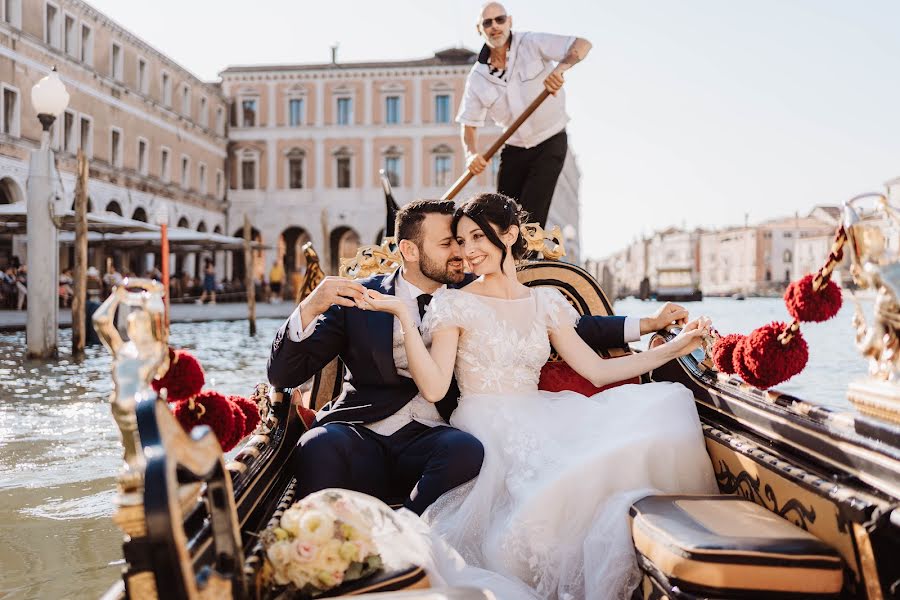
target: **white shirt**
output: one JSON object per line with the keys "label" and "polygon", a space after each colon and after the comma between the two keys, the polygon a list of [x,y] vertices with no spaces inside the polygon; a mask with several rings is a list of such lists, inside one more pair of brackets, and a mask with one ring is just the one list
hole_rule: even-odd
{"label": "white shirt", "polygon": [[[513,32],[511,44],[507,56],[506,74],[502,79],[490,74],[487,62],[490,52],[487,46],[483,47],[477,61],[469,73],[456,121],[464,125],[483,127],[487,117],[505,129],[519,116],[544,89],[543,83],[559,62],[564,59],[576,37],[534,32]],[[536,146],[564,129],[569,118],[565,111],[565,92],[562,88],[556,96],[550,95],[506,142],[513,146],[528,148]]]}

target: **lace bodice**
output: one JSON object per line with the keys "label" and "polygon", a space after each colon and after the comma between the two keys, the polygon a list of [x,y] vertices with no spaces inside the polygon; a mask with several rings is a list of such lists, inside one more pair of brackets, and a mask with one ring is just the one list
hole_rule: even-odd
{"label": "lace bodice", "polygon": [[426,337],[443,328],[457,327],[461,329],[455,367],[455,374],[462,396],[487,393],[502,394],[536,390],[541,370],[550,355],[549,331],[562,326],[574,326],[580,316],[557,289],[545,287],[532,288],[528,297],[510,300],[481,296],[461,290],[445,289],[435,294],[424,317],[422,327]]}

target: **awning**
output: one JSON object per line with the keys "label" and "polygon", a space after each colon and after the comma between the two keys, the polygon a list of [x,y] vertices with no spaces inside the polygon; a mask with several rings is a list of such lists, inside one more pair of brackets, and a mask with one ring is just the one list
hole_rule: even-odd
{"label": "awning", "polygon": [[[241,250],[245,247],[243,238],[233,237],[215,233],[200,232],[184,228],[174,227],[168,229],[167,235],[171,251],[186,252]],[[103,234],[96,232],[88,232],[88,243],[112,248],[125,249],[141,249],[150,252],[161,247],[161,235],[159,231],[139,231],[130,233],[116,234]],[[74,232],[61,232],[59,238],[59,243],[65,245],[74,244]],[[251,241],[251,248],[259,250],[270,248],[258,242]]]}
{"label": "awning", "polygon": [[[161,235],[159,226],[127,218],[108,212],[92,212],[87,214],[88,243],[121,249],[142,248],[149,252],[161,247]],[[235,250],[241,250],[245,247],[243,238],[208,232],[201,232],[179,227],[169,227],[168,232],[169,247],[174,251],[189,252]],[[26,202],[0,205],[0,234],[25,234],[27,222]],[[74,245],[75,213],[67,211],[57,216],[60,225],[59,244],[64,245]],[[255,241],[251,241],[251,248],[257,250],[272,248]]]}
{"label": "awning", "polygon": [[[115,213],[107,212],[89,212],[87,216],[87,227],[89,231],[105,233],[144,232],[159,232],[159,227],[149,223],[123,217]],[[0,205],[0,233],[19,234],[27,234],[27,214],[25,201],[11,204]],[[57,215],[60,231],[75,231],[75,212],[68,211]]]}

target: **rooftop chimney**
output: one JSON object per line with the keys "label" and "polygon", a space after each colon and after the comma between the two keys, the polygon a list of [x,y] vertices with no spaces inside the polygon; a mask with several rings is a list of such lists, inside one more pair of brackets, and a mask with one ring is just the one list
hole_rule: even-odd
{"label": "rooftop chimney", "polygon": [[331,48],[331,52],[332,64],[337,64],[337,52],[339,45],[339,43],[335,43]]}

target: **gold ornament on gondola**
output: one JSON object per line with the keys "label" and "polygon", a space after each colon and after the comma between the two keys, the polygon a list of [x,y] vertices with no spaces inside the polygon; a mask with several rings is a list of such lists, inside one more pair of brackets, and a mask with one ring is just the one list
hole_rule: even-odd
{"label": "gold ornament on gondola", "polygon": [[[159,282],[146,279],[126,278],[94,313],[93,320],[100,339],[113,356],[112,373],[114,387],[110,400],[113,415],[121,434],[124,451],[124,464],[117,477],[120,505],[139,504],[140,498],[138,493],[142,483],[144,459],[138,434],[135,407],[141,398],[154,393],[150,384],[152,379],[161,375],[168,369],[168,334],[165,323],[164,288]],[[128,340],[123,340],[115,323],[116,312],[122,307],[118,314],[125,315]]]}
{"label": "gold ornament on gondola", "polygon": [[307,297],[312,291],[323,280],[325,276],[320,264],[318,255],[314,249],[311,240],[302,246],[302,250],[307,266],[303,281],[297,294],[296,302],[298,303]]}
{"label": "gold ornament on gondola", "polygon": [[386,237],[380,246],[372,245],[360,247],[353,258],[342,258],[340,262],[339,275],[346,278],[357,279],[377,274],[387,274],[393,272],[401,263],[402,259],[394,237]]}
{"label": "gold ornament on gondola", "polygon": [[545,259],[556,260],[567,255],[562,241],[562,233],[560,228],[557,224],[551,229],[548,236],[546,231],[541,227],[539,223],[527,223],[522,226],[522,234],[527,244],[527,251],[539,254]]}
{"label": "gold ornament on gondola", "polygon": [[[845,204],[845,221],[852,262],[851,273],[855,283],[861,288],[875,291],[872,322],[868,323],[858,301],[852,323],[856,330],[856,347],[869,361],[869,378],[851,383],[848,389],[848,398],[860,412],[895,422],[900,423],[900,321],[900,251],[897,244],[900,239],[900,213],[883,194],[875,193],[855,197]],[[864,202],[875,200],[874,206],[866,207]]]}

